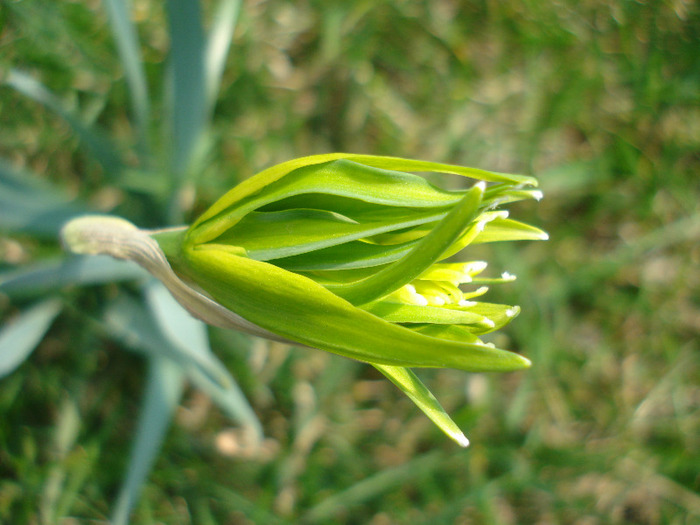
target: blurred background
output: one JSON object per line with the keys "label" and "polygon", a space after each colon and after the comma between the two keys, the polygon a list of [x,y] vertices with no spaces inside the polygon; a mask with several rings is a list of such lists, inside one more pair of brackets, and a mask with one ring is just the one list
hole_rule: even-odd
{"label": "blurred background", "polygon": [[[492,273],[511,272],[519,279],[490,291],[489,300],[521,305],[522,313],[494,342],[528,356],[535,365],[526,372],[490,376],[449,371],[418,372],[473,443],[467,450],[456,447],[398,390],[367,366],[316,351],[286,347],[211,328],[212,348],[241,386],[267,436],[261,447],[247,447],[239,427],[199,390],[187,387],[133,516],[133,523],[535,524],[546,523],[692,524],[700,521],[700,4],[687,0],[637,2],[620,0],[550,1],[243,1],[213,116],[186,180],[170,198],[160,196],[168,161],[141,167],[132,151],[134,132],[125,77],[102,3],[94,1],[1,0],[0,17],[0,155],[14,171],[38,174],[33,184],[60,188],[65,201],[124,216],[147,228],[192,219],[233,184],[275,163],[309,154],[337,151],[403,156],[538,176],[545,199],[511,206],[511,216],[549,231],[549,242],[484,245],[469,251],[468,258],[489,260]],[[123,479],[147,372],[141,355],[118,351],[131,345],[113,338],[97,318],[105,303],[135,291],[128,282],[61,289],[64,308],[28,360],[0,381],[0,521],[15,523],[99,523],[106,519]],[[167,119],[169,30],[162,3],[138,0],[132,4],[155,120]],[[117,144],[127,167],[118,176],[86,149],[75,126],[7,81],[12,66],[41,82],[71,114]],[[0,221],[0,278],[61,254],[52,225],[37,233],[12,227]],[[0,290],[0,316],[12,321],[38,294]],[[212,3],[203,2],[206,21],[213,21]],[[153,132],[156,148],[166,139]]]}

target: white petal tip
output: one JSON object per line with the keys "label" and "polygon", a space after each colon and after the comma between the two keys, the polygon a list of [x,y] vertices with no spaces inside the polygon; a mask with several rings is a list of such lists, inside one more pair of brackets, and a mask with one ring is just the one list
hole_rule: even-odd
{"label": "white petal tip", "polygon": [[462,300],[459,301],[458,304],[460,307],[472,307],[476,305],[478,303],[474,301],[470,301],[462,299]]}
{"label": "white petal tip", "polygon": [[546,232],[542,232],[539,238],[542,240],[549,240],[549,236]]}
{"label": "white petal tip", "polygon": [[513,317],[517,315],[518,311],[516,308],[510,308],[506,310],[505,315],[510,318],[511,317]]}
{"label": "white petal tip", "polygon": [[462,433],[456,434],[456,433],[451,435],[451,436],[460,446],[464,448],[468,447],[470,443],[467,437]]}
{"label": "white petal tip", "polygon": [[538,190],[533,190],[532,193],[533,198],[538,201],[542,200],[543,196],[543,192]]}
{"label": "white petal tip", "polygon": [[483,192],[486,188],[486,185],[485,181],[480,181],[473,186],[480,188]]}
{"label": "white petal tip", "polygon": [[516,276],[507,272],[503,272],[501,275],[501,279],[502,279],[505,281],[512,281],[516,280]]}

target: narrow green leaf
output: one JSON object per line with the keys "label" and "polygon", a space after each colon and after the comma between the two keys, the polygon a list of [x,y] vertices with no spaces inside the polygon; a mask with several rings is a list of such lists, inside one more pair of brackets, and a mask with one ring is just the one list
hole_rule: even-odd
{"label": "narrow green leaf", "polygon": [[195,224],[199,225],[224,211],[234,203],[255,194],[264,188],[278,181],[293,171],[302,168],[344,160],[370,167],[387,170],[407,172],[412,171],[419,171],[455,174],[490,182],[506,182],[510,184],[522,184],[536,186],[538,181],[533,177],[503,174],[465,167],[422,161],[389,157],[340,153],[332,153],[294,159],[271,167],[244,181],[227,193],[199,218]]}
{"label": "narrow green leaf", "polygon": [[469,327],[462,325],[442,325],[433,323],[421,325],[406,325],[412,330],[418,333],[441,339],[449,340],[466,343],[484,344],[473,332],[473,327]]}
{"label": "narrow green leaf", "polygon": [[60,299],[52,298],[41,302],[21,313],[18,318],[2,327],[0,331],[0,378],[12,372],[26,360],[43,338],[54,320],[61,310],[62,306]]}
{"label": "narrow green leaf", "polygon": [[[238,385],[220,360],[209,350],[206,335],[201,333],[201,329],[194,326],[195,320],[170,305],[174,300],[165,295],[161,285],[152,284],[152,289],[146,288],[146,293],[152,306],[150,312],[144,308],[142,303],[123,297],[112,302],[105,313],[106,327],[112,335],[128,346],[142,352],[147,356],[158,355],[174,360],[194,385],[208,395],[229,417],[245,426],[256,440],[262,436],[260,423]],[[167,316],[168,320],[157,321],[154,317],[162,319]]]}
{"label": "narrow green leaf", "polygon": [[492,332],[497,330],[509,323],[519,315],[520,311],[520,307],[500,304],[478,302],[475,306],[469,307],[468,311],[484,316],[492,321],[493,325],[489,327],[479,326],[472,331],[476,334],[483,334]]}
{"label": "narrow green leaf", "polygon": [[478,181],[495,182],[504,182],[512,184],[521,184],[537,186],[537,179],[530,176],[493,172],[469,167],[393,157],[352,154],[338,154],[349,160],[370,166],[397,171],[430,172],[465,176]]}
{"label": "narrow green leaf", "polygon": [[500,183],[489,186],[486,191],[483,200],[484,204],[490,207],[526,200],[532,199],[540,201],[543,197],[543,194],[541,190],[524,187],[520,185],[513,186],[512,184],[504,183]]}
{"label": "narrow green leaf", "polygon": [[142,487],[155,461],[175,409],[178,405],[183,391],[184,381],[180,367],[167,358],[154,355],[149,358],[148,377],[140,416],[125,478],[113,510],[111,524],[116,525],[126,525],[129,521],[129,515],[138,499]]}
{"label": "narrow green leaf", "polygon": [[441,340],[419,334],[397,325],[392,324],[353,306],[312,280],[269,264],[213,249],[186,249],[180,258],[170,260],[176,270],[182,273],[206,291],[218,302],[256,325],[284,337],[303,344],[370,363],[414,367],[450,367],[469,371],[512,370],[528,367],[530,362],[519,355],[482,346]]}
{"label": "narrow green leaf", "polygon": [[536,227],[511,219],[498,218],[487,223],[484,228],[470,243],[473,244],[507,241],[532,240],[546,240],[549,238],[546,232]]}
{"label": "narrow green leaf", "polygon": [[409,283],[430,267],[461,235],[465,228],[476,216],[484,189],[483,183],[479,183],[469,190],[461,201],[433,230],[414,246],[410,253],[398,261],[375,273],[369,277],[355,283],[335,285],[329,285],[328,289],[354,304],[363,304],[388,294],[404,285]]}
{"label": "narrow green leaf", "polygon": [[336,213],[318,210],[299,209],[276,212],[251,212],[235,225],[212,243],[233,245],[243,247],[249,257],[258,260],[268,260],[292,256],[341,244],[382,233],[407,228],[441,219],[445,214],[430,210],[424,211],[401,208],[387,208],[380,212],[356,215],[353,220]]}
{"label": "narrow green leaf", "polygon": [[412,400],[442,431],[461,446],[466,448],[470,442],[450,417],[431,392],[411,370],[406,368],[380,365],[374,364],[375,368],[388,378]]}
{"label": "narrow green leaf", "polygon": [[312,252],[284,258],[276,259],[272,262],[277,266],[293,271],[310,271],[367,268],[382,265],[396,261],[408,254],[418,241],[418,240],[391,246],[378,245],[357,241],[352,241],[339,246],[333,246]]}
{"label": "narrow green leaf", "polygon": [[214,239],[246,214],[270,203],[296,195],[318,193],[345,197],[388,206],[431,208],[453,205],[462,198],[464,192],[449,192],[431,185],[424,178],[407,173],[401,173],[366,166],[342,159],[321,163],[316,163],[291,170],[283,169],[288,165],[297,166],[294,161],[276,166],[242,182],[227,193],[206,211],[191,227],[191,242],[202,243]]}
{"label": "narrow green leaf", "polygon": [[487,318],[480,314],[455,308],[410,305],[393,303],[382,300],[363,305],[363,309],[378,316],[387,321],[397,323],[425,323],[448,324],[481,325],[488,327],[493,326]]}

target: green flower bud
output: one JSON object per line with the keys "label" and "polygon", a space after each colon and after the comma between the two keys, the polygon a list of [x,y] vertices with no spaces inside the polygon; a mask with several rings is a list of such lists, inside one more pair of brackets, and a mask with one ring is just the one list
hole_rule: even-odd
{"label": "green flower bud", "polygon": [[[513,220],[499,206],[519,199],[540,198],[535,179],[447,165],[386,157],[336,154],[301,158],[269,168],[233,188],[187,228],[140,234],[140,242],[168,260],[157,264],[158,271],[137,260],[165,283],[188,311],[210,323],[317,348],[372,364],[407,394],[438,426],[464,447],[468,441],[409,367],[444,367],[476,372],[518,370],[531,365],[525,357],[483,343],[479,336],[502,327],[518,314],[518,307],[474,301],[489,289],[484,285],[515,279],[505,272],[500,278],[481,278],[486,262],[444,262],[472,243],[548,238],[541,230]],[[133,250],[125,256],[124,240],[112,241],[113,249],[89,249],[85,223],[66,227],[63,239],[76,251],[110,254],[134,259]],[[470,189],[447,191],[410,172],[429,172],[457,174],[479,180]]]}

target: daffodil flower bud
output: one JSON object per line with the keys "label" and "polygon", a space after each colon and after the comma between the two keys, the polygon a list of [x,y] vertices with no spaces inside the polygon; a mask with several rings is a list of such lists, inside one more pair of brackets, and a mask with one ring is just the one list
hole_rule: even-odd
{"label": "daffodil flower bud", "polygon": [[[175,297],[194,315],[210,323],[323,350],[372,364],[407,394],[443,430],[464,447],[469,443],[425,386],[408,368],[424,367],[460,369],[473,372],[518,370],[531,365],[525,357],[484,343],[479,336],[500,328],[518,315],[519,307],[475,301],[489,289],[483,285],[514,280],[507,272],[496,278],[482,278],[486,262],[445,262],[470,244],[508,240],[547,239],[545,232],[511,219],[501,205],[527,198],[542,198],[533,178],[420,161],[362,155],[332,154],[301,158],[269,168],[234,187],[187,228],[146,232],[114,222],[110,235],[92,219],[80,219],[64,228],[64,243],[81,253],[105,253],[137,261],[167,285]],[[432,172],[462,175],[478,181],[466,189],[447,191],[410,172]]]}

